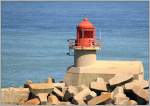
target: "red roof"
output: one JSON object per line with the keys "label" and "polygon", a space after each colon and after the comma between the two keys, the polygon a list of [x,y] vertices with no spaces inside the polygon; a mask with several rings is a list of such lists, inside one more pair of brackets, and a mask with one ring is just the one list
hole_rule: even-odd
{"label": "red roof", "polygon": [[87,28],[94,28],[93,24],[92,23],[88,21],[88,18],[84,18],[82,21],[82,23],[81,21],[78,25],[78,27],[85,29],[84,28],[86,29]]}

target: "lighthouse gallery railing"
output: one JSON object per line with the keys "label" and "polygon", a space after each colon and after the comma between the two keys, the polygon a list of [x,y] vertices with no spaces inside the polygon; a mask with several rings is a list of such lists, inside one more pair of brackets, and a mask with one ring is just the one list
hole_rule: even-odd
{"label": "lighthouse gallery railing", "polygon": [[[76,47],[80,47],[75,45],[80,45],[80,44],[75,42],[75,39],[68,39],[67,42],[68,40],[69,49],[72,49]],[[96,48],[97,47],[101,47],[101,43],[100,39],[96,39],[96,40],[95,44],[90,46],[91,47]]]}

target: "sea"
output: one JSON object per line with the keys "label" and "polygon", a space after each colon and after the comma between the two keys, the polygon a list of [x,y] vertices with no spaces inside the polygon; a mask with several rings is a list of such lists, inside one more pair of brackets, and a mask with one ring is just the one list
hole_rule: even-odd
{"label": "sea", "polygon": [[1,87],[21,87],[27,80],[31,80],[34,82],[44,82],[49,76],[53,78],[58,82],[63,80],[65,74],[68,66],[73,65],[73,56],[68,56],[67,53],[69,51],[68,46],[67,39],[76,39],[76,27],[78,23],[82,21],[83,18],[88,18],[94,25],[96,28],[97,39],[101,39],[102,46],[101,50],[97,52],[97,60],[139,60],[143,62],[144,66],[144,78],[149,80],[149,68],[148,66],[149,62],[148,58],[149,54],[148,47],[149,39],[148,8],[148,1],[133,1],[135,2],[127,1],[122,2],[116,1],[108,2],[98,2],[94,1],[88,2],[72,2],[67,1],[63,2],[37,1],[2,1],[1,4],[1,46]]}

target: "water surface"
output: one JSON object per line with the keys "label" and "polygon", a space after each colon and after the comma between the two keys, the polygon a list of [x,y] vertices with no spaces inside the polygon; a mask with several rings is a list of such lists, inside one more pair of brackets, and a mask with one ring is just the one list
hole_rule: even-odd
{"label": "water surface", "polygon": [[148,79],[148,2],[2,2],[2,87],[15,86],[22,86],[26,80],[33,80],[33,82],[38,82],[43,81],[50,75],[54,77],[58,81],[63,80],[64,75],[68,66],[73,64],[73,57],[67,56],[66,53],[68,52],[67,43],[67,39],[75,38],[76,32],[76,26],[84,17],[88,17],[91,22],[96,26],[97,30],[97,36],[99,39],[99,31],[101,31],[101,34],[103,46],[101,51],[97,53],[97,58],[101,60],[140,60],[144,63],[145,75],[145,79]]}

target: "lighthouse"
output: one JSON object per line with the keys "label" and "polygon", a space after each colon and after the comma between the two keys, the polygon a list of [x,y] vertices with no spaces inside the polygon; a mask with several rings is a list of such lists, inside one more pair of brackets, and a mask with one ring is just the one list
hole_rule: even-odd
{"label": "lighthouse", "polygon": [[[96,57],[96,53],[100,48],[101,50],[101,45],[100,40],[96,39],[96,29],[94,25],[86,18],[85,18],[77,25],[76,30],[76,38],[74,39],[69,39],[68,41],[69,51],[73,50],[74,52],[74,64],[68,67],[67,70],[66,74],[64,78],[64,82],[68,85],[72,85],[77,86],[83,84],[89,86],[90,82],[97,79],[99,77],[103,78],[106,82],[107,81],[112,78],[117,74],[124,74],[133,75],[135,79],[137,79],[139,75],[143,77],[143,69],[144,71],[143,65],[141,61],[133,61],[107,60],[97,60]],[[71,55],[71,52],[68,53]]]}
{"label": "lighthouse", "polygon": [[92,23],[87,20],[89,19],[85,18],[77,25],[77,33],[74,45],[73,43],[70,43],[70,46],[73,50],[74,48],[74,64],[76,67],[87,66],[93,64],[95,61],[96,63],[96,51],[100,49],[100,44],[96,38],[96,30]]}

